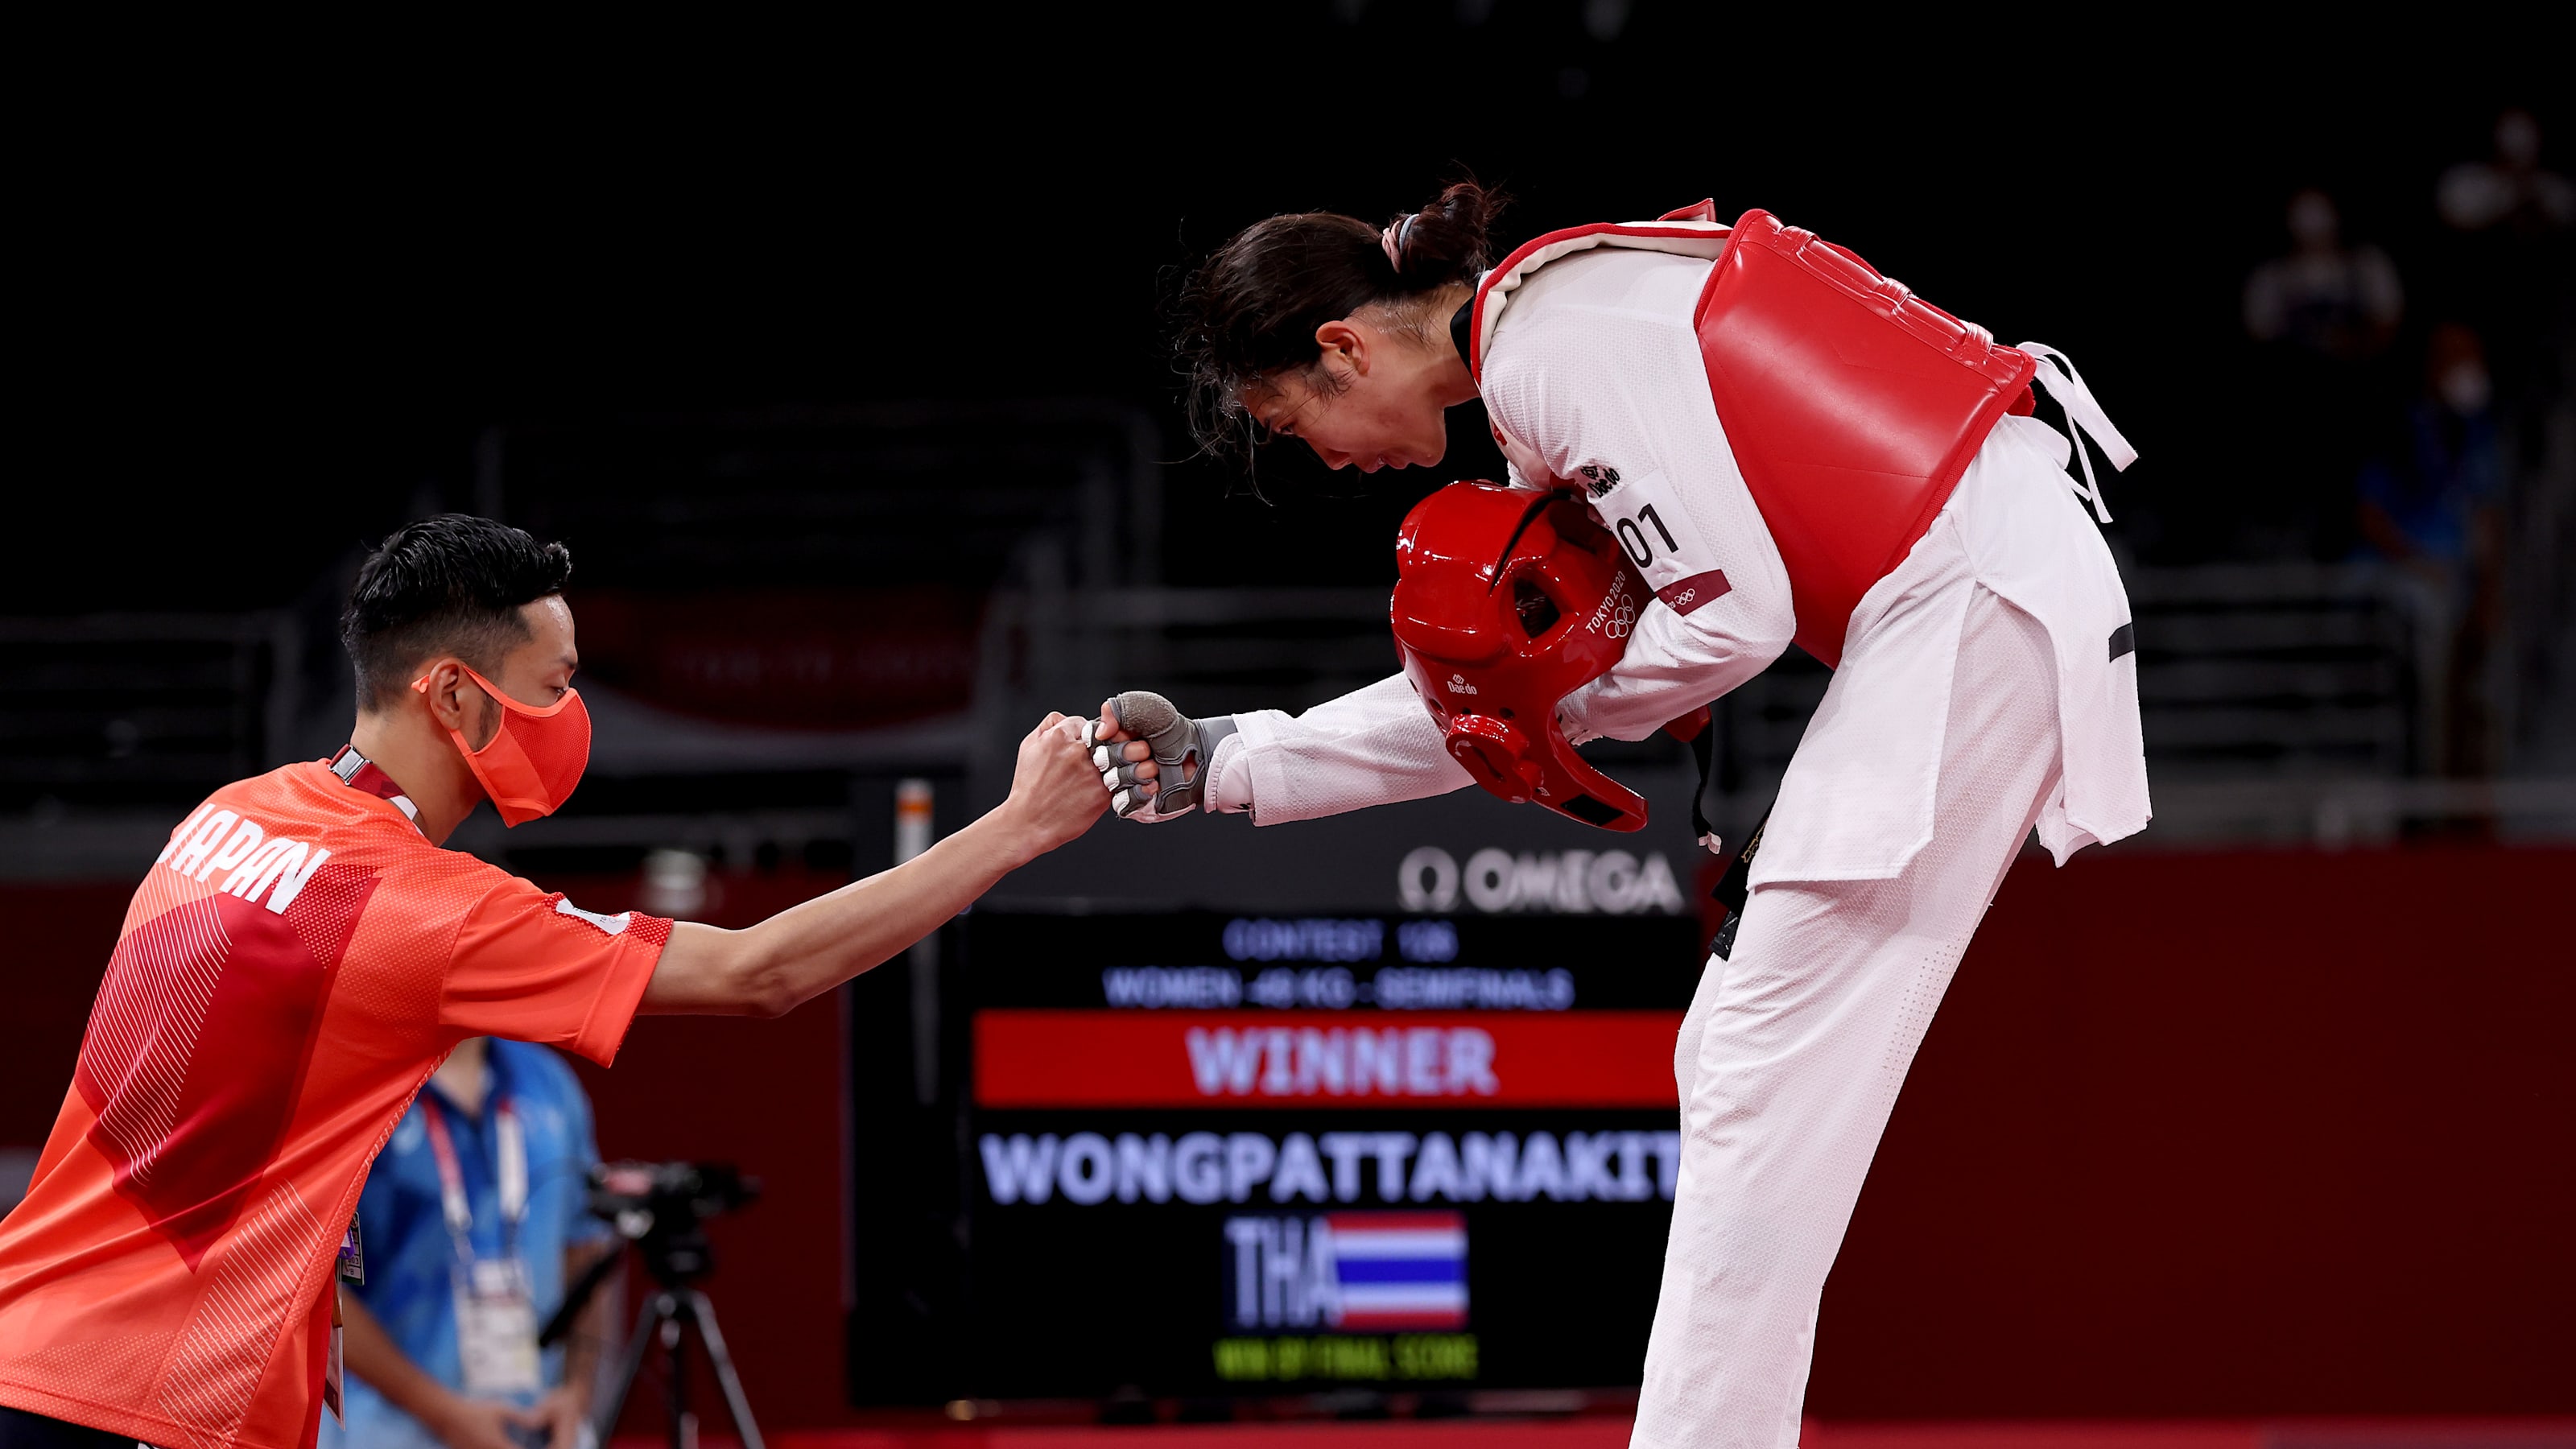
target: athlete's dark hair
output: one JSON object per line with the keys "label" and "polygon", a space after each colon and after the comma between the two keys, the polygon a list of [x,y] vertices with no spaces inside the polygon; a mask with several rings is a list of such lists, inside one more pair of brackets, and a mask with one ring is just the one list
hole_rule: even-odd
{"label": "athlete's dark hair", "polygon": [[411,683],[414,668],[432,656],[452,653],[481,672],[491,673],[511,647],[533,636],[519,611],[523,605],[561,592],[570,576],[573,560],[562,543],[540,544],[524,530],[467,514],[445,514],[410,523],[389,536],[360,566],[342,622],[342,639],[357,672],[357,706],[363,712],[389,704]]}
{"label": "athlete's dark hair", "polygon": [[1449,185],[1426,207],[1393,223],[1402,246],[1391,264],[1378,227],[1345,214],[1314,212],[1273,216],[1236,234],[1182,281],[1170,307],[1176,368],[1185,376],[1188,423],[1203,453],[1247,454],[1255,432],[1238,399],[1244,384],[1318,361],[1317,328],[1374,303],[1399,302],[1474,278],[1490,264],[1487,228],[1506,198],[1470,180]]}

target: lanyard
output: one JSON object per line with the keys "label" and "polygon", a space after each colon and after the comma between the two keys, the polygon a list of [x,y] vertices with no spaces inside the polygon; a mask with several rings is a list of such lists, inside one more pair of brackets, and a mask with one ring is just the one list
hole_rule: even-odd
{"label": "lanyard", "polygon": [[[442,1210],[446,1225],[457,1243],[461,1256],[473,1258],[470,1241],[471,1213],[460,1164],[440,1105],[426,1092],[419,1100],[440,1182]],[[507,1254],[527,1210],[528,1170],[523,1131],[510,1101],[504,1096],[495,1106],[498,1194]]]}
{"label": "lanyard", "polygon": [[352,787],[388,800],[417,826],[418,809],[414,802],[381,770],[356,751],[353,745],[344,745],[326,765],[341,780]]}

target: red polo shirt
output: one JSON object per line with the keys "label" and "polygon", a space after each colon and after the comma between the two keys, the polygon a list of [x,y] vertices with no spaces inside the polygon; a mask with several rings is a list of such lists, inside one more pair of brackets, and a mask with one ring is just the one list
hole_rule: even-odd
{"label": "red polo shirt", "polygon": [[474,1034],[556,1044],[605,1065],[614,1055],[671,932],[670,921],[638,914],[596,917],[487,863],[428,843],[381,774],[307,762],[222,788],[180,825],[134,897],[95,1005],[72,1083],[23,1203],[0,1224],[0,1403],[167,1446],[301,1449],[313,1441],[328,1347],[335,1254],[370,1164],[427,1076],[455,1043]]}

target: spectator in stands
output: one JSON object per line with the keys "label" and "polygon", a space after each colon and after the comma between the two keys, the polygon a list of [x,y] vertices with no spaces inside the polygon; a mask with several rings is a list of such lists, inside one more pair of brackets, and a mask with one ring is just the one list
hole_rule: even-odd
{"label": "spectator in stands", "polygon": [[2346,246],[2342,240],[2340,211],[2327,193],[2311,187],[2293,195],[2285,216],[2294,247],[2289,253],[2258,266],[2248,279],[2243,302],[2246,331],[2259,342],[2283,342],[2326,361],[2362,363],[2386,350],[2403,313],[2403,291],[2396,268],[2386,253],[2373,245]]}
{"label": "spectator in stands", "polygon": [[2361,470],[2359,526],[2370,550],[2405,570],[2423,613],[2421,666],[2428,707],[2428,759],[2444,774],[2473,775],[2492,772],[2494,757],[2487,665],[2500,611],[2498,502],[2502,491],[2502,460],[2494,418],[2494,390],[2479,337],[2463,325],[2445,324],[2434,331],[2428,348],[2422,394],[2407,408],[2399,435]]}
{"label": "spectator in stands", "polygon": [[[2457,164],[2444,172],[2436,189],[2437,210],[2455,237],[2447,271],[2457,295],[2449,304],[2484,337],[2505,429],[2530,428],[2565,391],[2563,351],[2573,326],[2569,270],[2576,265],[2576,181],[2542,166],[2542,131],[2528,110],[2512,109],[2497,119],[2491,160]],[[2538,452],[2538,439],[2527,435],[2518,440],[2525,454]]]}
{"label": "spectator in stands", "polygon": [[2369,419],[2385,410],[2374,404],[2372,363],[2388,349],[2404,313],[2404,294],[2395,264],[2381,248],[2344,242],[2339,209],[2325,192],[2310,187],[2293,196],[2285,213],[2293,248],[2253,269],[2243,291],[2243,320],[2247,333],[2267,354],[2263,392],[2278,412],[2260,472],[2275,486],[2244,501],[2241,516],[2252,535],[2243,548],[2256,554],[2340,557],[2352,548],[2350,480],[2361,455],[2360,439]]}
{"label": "spectator in stands", "polygon": [[2494,156],[2486,162],[2463,162],[2447,169],[2438,182],[2437,205],[2444,222],[2458,231],[2472,233],[2503,229],[2525,234],[2542,234],[2576,228],[2576,183],[2540,165],[2542,133],[2537,119],[2530,111],[2515,107],[2501,114],[2494,129]]}
{"label": "spectator in stands", "polygon": [[[344,1300],[348,1386],[345,1433],[325,1417],[319,1449],[514,1449],[513,1428],[561,1449],[579,1446],[600,1348],[608,1328],[605,1299],[593,1298],[562,1346],[538,1356],[524,1331],[553,1317],[570,1282],[619,1240],[586,1209],[586,1174],[598,1161],[587,1098],[566,1062],[545,1046],[475,1036],[462,1042],[433,1075],[372,1165],[359,1208],[366,1281]],[[515,1337],[491,1342],[488,1303],[474,1302],[480,1279],[510,1282],[500,1302]]]}

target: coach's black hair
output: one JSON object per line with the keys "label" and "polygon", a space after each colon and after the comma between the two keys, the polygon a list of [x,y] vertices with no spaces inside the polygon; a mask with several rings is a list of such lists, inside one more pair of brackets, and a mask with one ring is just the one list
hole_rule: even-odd
{"label": "coach's black hair", "polygon": [[1254,435],[1238,399],[1244,384],[1318,360],[1317,328],[1375,303],[1401,302],[1461,281],[1471,283],[1490,264],[1488,228],[1506,198],[1469,179],[1449,185],[1426,207],[1391,223],[1401,244],[1390,262],[1381,229],[1354,217],[1324,211],[1273,216],[1234,235],[1182,282],[1170,308],[1176,367],[1185,377],[1188,422],[1203,453],[1244,453]]}
{"label": "coach's black hair", "polygon": [[415,667],[436,655],[451,653],[488,675],[512,646],[533,636],[519,610],[526,604],[562,592],[573,568],[570,553],[561,543],[540,544],[523,530],[473,515],[445,514],[410,523],[389,536],[360,566],[342,622],[342,639],[356,669],[358,708],[367,712],[392,702],[411,682]]}

